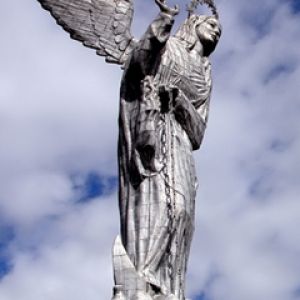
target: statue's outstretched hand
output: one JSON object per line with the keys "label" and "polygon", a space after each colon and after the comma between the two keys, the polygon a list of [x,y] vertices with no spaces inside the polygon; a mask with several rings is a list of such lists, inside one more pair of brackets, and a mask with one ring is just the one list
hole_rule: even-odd
{"label": "statue's outstretched hand", "polygon": [[166,0],[155,0],[155,2],[158,6],[159,7],[161,12],[168,14],[172,16],[176,16],[179,12],[179,6],[177,5],[174,6],[174,8],[172,8],[168,6],[167,5],[165,1]]}

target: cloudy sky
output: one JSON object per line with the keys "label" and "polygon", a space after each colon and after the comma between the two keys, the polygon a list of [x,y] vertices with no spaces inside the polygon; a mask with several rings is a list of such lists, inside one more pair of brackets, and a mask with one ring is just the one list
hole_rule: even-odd
{"label": "cloudy sky", "polygon": [[[121,72],[117,66],[105,64],[102,58],[69,37],[40,6],[36,0],[3,0],[0,4],[1,45],[0,52],[0,294],[0,300],[89,300],[110,299],[112,286],[111,247],[119,226],[117,202],[117,136],[118,92]],[[195,153],[200,185],[197,197],[196,227],[188,274],[187,295],[194,300],[300,300],[300,120],[299,80],[300,76],[300,0],[218,0],[223,29],[223,35],[218,48],[212,58],[214,87],[210,118],[203,147]],[[152,0],[135,0],[136,16],[133,30],[138,38],[158,12]],[[178,19],[183,20],[185,2],[180,0],[182,14]]]}

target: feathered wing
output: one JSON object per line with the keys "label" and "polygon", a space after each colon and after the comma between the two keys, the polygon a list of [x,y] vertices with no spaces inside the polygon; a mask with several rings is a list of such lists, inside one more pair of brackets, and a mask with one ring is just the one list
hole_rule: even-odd
{"label": "feathered wing", "polygon": [[81,42],[86,46],[97,50],[97,54],[106,57],[106,61],[110,63],[124,64],[137,41],[132,36],[130,31],[133,15],[133,5],[132,0],[38,0],[44,9],[48,10],[55,19],[57,23],[63,27],[68,32],[72,38]]}

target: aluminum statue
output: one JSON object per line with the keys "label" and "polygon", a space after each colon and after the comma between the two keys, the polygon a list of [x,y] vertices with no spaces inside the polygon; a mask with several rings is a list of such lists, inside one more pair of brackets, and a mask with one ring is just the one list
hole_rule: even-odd
{"label": "aluminum statue", "polygon": [[[212,84],[209,57],[216,47],[221,34],[221,28],[216,7],[212,0],[193,0],[188,7],[188,17],[173,37],[171,31],[175,17],[179,11],[177,6],[170,8],[164,0],[155,0],[160,12],[140,40],[134,39],[129,31],[133,16],[133,0],[38,0],[45,9],[49,10],[59,25],[69,32],[72,38],[81,41],[85,46],[95,49],[99,55],[105,56],[107,62],[121,65],[124,70],[120,94],[119,137],[118,155],[119,163],[119,199],[121,232],[115,241],[113,249],[113,262],[115,282],[113,300],[185,300],[185,278],[189,253],[194,227],[195,201],[197,184],[193,154],[201,145],[207,122]],[[195,15],[198,4],[207,4],[212,11],[211,15]]]}

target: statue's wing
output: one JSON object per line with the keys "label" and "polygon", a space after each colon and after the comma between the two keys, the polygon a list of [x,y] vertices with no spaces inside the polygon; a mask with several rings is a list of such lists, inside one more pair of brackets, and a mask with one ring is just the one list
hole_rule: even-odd
{"label": "statue's wing", "polygon": [[48,10],[56,20],[58,24],[62,26],[66,31],[70,33],[71,38],[80,41],[86,46],[97,50],[97,55],[105,56],[107,62],[119,64],[123,65],[127,59],[131,51],[137,42],[132,36],[130,30],[133,14],[133,5],[132,0],[38,0],[44,9]]}

